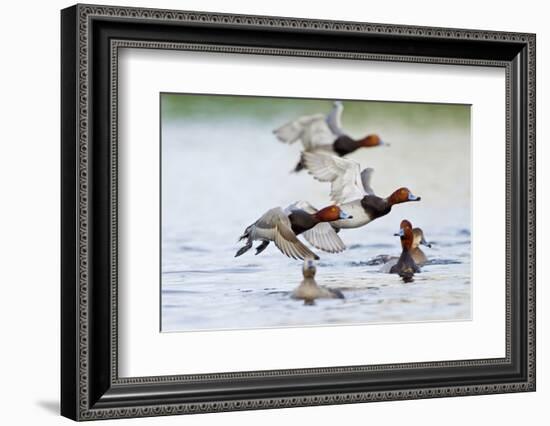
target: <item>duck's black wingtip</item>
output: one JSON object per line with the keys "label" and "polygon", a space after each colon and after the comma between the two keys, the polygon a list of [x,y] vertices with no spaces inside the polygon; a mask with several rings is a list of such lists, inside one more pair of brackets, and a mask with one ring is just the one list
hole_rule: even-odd
{"label": "duck's black wingtip", "polygon": [[294,173],[297,173],[301,171],[305,168],[303,161],[303,157],[301,157],[299,161],[296,165],[294,169],[293,170]]}

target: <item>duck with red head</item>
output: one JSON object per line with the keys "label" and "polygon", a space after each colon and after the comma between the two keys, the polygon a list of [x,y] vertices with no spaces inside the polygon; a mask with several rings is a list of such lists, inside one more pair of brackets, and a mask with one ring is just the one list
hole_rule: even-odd
{"label": "duck with red head", "polygon": [[415,196],[407,187],[403,187],[396,190],[387,198],[388,204],[393,205],[411,201],[420,201],[421,197]]}
{"label": "duck with red head", "polygon": [[328,115],[318,114],[300,117],[272,131],[281,142],[292,144],[292,143],[299,141],[303,144],[303,151],[300,160],[293,170],[297,173],[304,168],[303,152],[322,152],[341,157],[345,156],[361,148],[369,148],[379,146],[385,144],[377,134],[370,134],[363,138],[357,139],[352,138],[342,129],[341,122],[341,118],[343,110],[343,103],[335,100],[333,108]]}
{"label": "duck with red head", "polygon": [[414,195],[407,187],[401,187],[385,198],[376,195],[369,184],[374,169],[368,168],[361,171],[360,164],[352,160],[337,157],[323,153],[304,153],[304,161],[309,172],[316,179],[322,182],[330,182],[331,186],[330,194],[332,201],[354,217],[348,221],[337,220],[330,223],[332,227],[338,230],[344,228],[357,228],[365,225],[376,219],[388,215],[394,205],[421,200],[421,197]]}
{"label": "duck with red head", "polygon": [[274,242],[278,249],[287,256],[296,259],[303,259],[307,258],[318,259],[319,257],[303,244],[296,236],[302,234],[315,247],[331,253],[342,252],[346,247],[329,223],[338,220],[348,220],[353,218],[338,206],[334,205],[318,210],[306,202],[301,201],[293,204],[284,209],[278,207],[270,209],[251,225],[246,228],[239,241],[246,240],[245,245],[238,250],[234,257],[240,256],[250,249],[254,240],[262,241],[260,245],[256,247],[256,256],[265,250],[270,242]]}
{"label": "duck with red head", "polygon": [[402,249],[402,252],[398,261],[390,270],[390,273],[396,273],[406,279],[411,279],[414,273],[420,272],[420,269],[414,260],[411,253],[414,241],[414,234],[412,224],[407,220],[402,220],[399,231],[396,235],[400,237]]}
{"label": "duck with red head", "polygon": [[361,139],[354,139],[346,135],[341,135],[333,142],[332,146],[333,150],[338,156],[342,157],[351,153],[355,151],[360,148],[370,148],[385,144],[377,134],[371,134]]}
{"label": "duck with red head", "polygon": [[[413,239],[412,246],[409,252],[416,265],[420,267],[424,266],[428,261],[428,259],[424,252],[421,250],[420,245],[423,245],[431,249],[432,244],[425,240],[423,229],[416,227],[412,229],[413,233]],[[376,265],[383,264],[379,272],[389,273],[391,268],[397,264],[399,258],[398,256],[380,255],[368,260],[366,264]],[[400,236],[397,232],[394,236]]]}

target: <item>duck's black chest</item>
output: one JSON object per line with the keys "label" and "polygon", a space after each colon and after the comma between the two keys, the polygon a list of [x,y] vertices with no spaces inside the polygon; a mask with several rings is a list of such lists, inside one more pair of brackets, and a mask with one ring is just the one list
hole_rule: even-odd
{"label": "duck's black chest", "polygon": [[403,250],[397,264],[390,269],[390,273],[399,273],[397,274],[406,273],[415,273],[420,272],[420,268],[416,264],[409,251],[405,249]]}
{"label": "duck's black chest", "polygon": [[311,215],[304,211],[300,210],[294,210],[289,216],[289,218],[293,232],[297,235],[306,231],[310,229],[318,223]]}
{"label": "duck's black chest", "polygon": [[373,220],[387,214],[391,211],[391,206],[388,202],[381,198],[377,196],[373,195],[365,195],[361,201],[361,205],[369,217]]}
{"label": "duck's black chest", "polygon": [[355,140],[350,137],[346,135],[341,135],[334,141],[333,146],[333,150],[340,156],[344,156],[358,149],[359,145]]}

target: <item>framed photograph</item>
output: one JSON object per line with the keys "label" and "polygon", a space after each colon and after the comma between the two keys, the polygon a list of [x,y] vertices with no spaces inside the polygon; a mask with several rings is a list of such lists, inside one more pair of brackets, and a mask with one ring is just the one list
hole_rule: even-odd
{"label": "framed photograph", "polygon": [[535,390],[535,35],[531,34],[86,5],[76,5],[61,11],[62,87],[62,342],[61,413],[74,420],[134,417],[516,392]]}

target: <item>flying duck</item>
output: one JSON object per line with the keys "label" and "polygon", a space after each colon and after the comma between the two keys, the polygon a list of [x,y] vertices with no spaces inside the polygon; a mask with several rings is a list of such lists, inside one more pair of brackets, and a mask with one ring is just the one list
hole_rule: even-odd
{"label": "flying duck", "polygon": [[302,259],[309,258],[318,259],[320,258],[300,241],[296,236],[303,233],[307,240],[312,241],[312,245],[322,250],[332,253],[336,253],[344,250],[345,246],[332,227],[327,223],[337,220],[349,220],[353,217],[349,215],[338,206],[333,205],[317,210],[307,202],[296,202],[286,208],[276,207],[269,210],[253,223],[245,229],[244,233],[240,236],[239,241],[246,240],[245,245],[238,250],[234,257],[242,255],[252,247],[252,243],[257,240],[262,242],[256,248],[256,255],[264,251],[270,242],[274,242],[278,249],[287,256],[296,259]]}
{"label": "flying duck", "polygon": [[428,260],[424,252],[420,249],[419,245],[423,245],[431,249],[431,243],[427,242],[424,236],[423,230],[417,227],[413,229],[413,241],[411,249],[411,255],[413,259],[418,266],[423,266]]}
{"label": "flying duck", "polygon": [[[360,148],[367,148],[384,144],[381,139],[377,134],[370,134],[361,139],[355,139],[349,136],[341,127],[341,118],[344,107],[342,101],[335,101],[333,108],[328,115],[321,114],[317,114],[306,116],[302,116],[274,130],[273,132],[279,141],[290,144],[300,140],[303,146],[303,152],[325,152],[333,155],[342,157],[355,151]],[[300,159],[293,171],[298,172],[304,168],[303,159],[302,155]]]}
{"label": "flying duck", "polygon": [[376,196],[370,185],[373,168],[366,168],[361,171],[359,163],[351,160],[320,152],[314,153],[305,152],[304,157],[304,165],[312,176],[320,182],[331,182],[331,189],[330,196],[333,202],[352,215],[352,219],[331,221],[330,225],[337,230],[344,228],[357,228],[363,226],[376,219],[388,214],[394,205],[414,201],[420,201],[421,197],[414,195],[408,188],[402,187],[396,190],[386,198]]}

